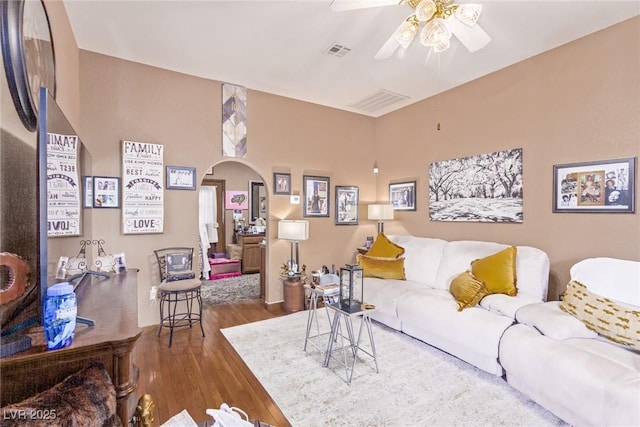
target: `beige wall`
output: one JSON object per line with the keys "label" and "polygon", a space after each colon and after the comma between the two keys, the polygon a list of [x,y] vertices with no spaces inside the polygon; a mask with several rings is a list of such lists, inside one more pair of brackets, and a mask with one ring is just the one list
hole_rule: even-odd
{"label": "beige wall", "polygon": [[[93,154],[93,171],[94,175],[121,176],[120,146],[122,139],[162,144],[165,148],[165,165],[197,167],[198,183],[213,164],[217,175],[218,164],[229,159],[221,156],[221,83],[188,76],[89,52],[81,51],[81,119],[84,131],[82,138]],[[280,264],[288,258],[288,243],[276,240],[277,220],[301,218],[301,205],[289,205],[289,196],[272,196],[272,173],[287,171],[292,173],[292,189],[301,194],[303,173],[329,176],[332,186],[337,185],[355,185],[361,188],[362,203],[372,203],[375,193],[375,179],[371,171],[374,159],[375,133],[375,119],[255,91],[248,90],[248,153],[246,158],[234,160],[249,167],[264,179],[269,198],[267,302],[276,302],[282,300],[282,286],[278,278]],[[126,252],[127,265],[140,268],[138,293],[141,325],[157,323],[157,308],[148,303],[149,289],[155,279],[152,250],[175,245],[197,246],[197,191],[165,191],[165,233],[146,235],[121,235],[121,210],[93,210],[94,231],[92,237],[106,240],[106,250]],[[365,221],[362,227],[334,227],[332,199],[331,218],[311,218],[310,240],[301,244],[301,258],[312,270],[328,263],[339,265],[350,261],[354,248],[362,244],[365,236],[373,233],[374,225]]]}
{"label": "beige wall", "polygon": [[[585,257],[604,256],[640,260],[640,218],[638,214],[584,214],[552,213],[552,167],[557,164],[636,156],[640,153],[640,17],[584,38],[378,119],[376,123],[377,158],[381,171],[377,193],[380,198],[388,197],[387,183],[394,180],[417,179],[417,212],[397,212],[397,220],[385,226],[387,233],[406,233],[448,239],[488,240],[512,244],[535,246],[547,252],[551,261],[550,295],[553,299],[568,280],[570,266]],[[519,147],[523,148],[524,220],[523,224],[496,224],[433,222],[428,220],[428,167],[431,162]],[[441,122],[441,131],[436,130],[437,122]]]}
{"label": "beige wall", "polygon": [[[639,17],[458,88],[377,119],[263,93],[248,89],[248,156],[237,160],[264,178],[269,196],[268,267],[267,302],[277,302],[283,297],[278,275],[279,266],[288,256],[288,244],[275,238],[278,218],[301,219],[301,205],[290,205],[288,196],[273,196],[272,172],[291,172],[293,193],[302,194],[302,174],[330,176],[332,193],[330,218],[310,218],[310,239],[300,245],[302,259],[312,270],[323,264],[341,265],[351,260],[353,249],[375,232],[375,225],[366,220],[366,204],[387,199],[388,182],[415,178],[418,182],[417,212],[397,212],[397,220],[386,224],[386,232],[457,239],[478,239],[536,246],[548,252],[552,266],[552,298],[567,279],[569,266],[585,256],[611,256],[640,260],[638,214],[551,214],[552,164],[638,155],[640,136],[639,39]],[[209,167],[229,159],[221,157],[221,83],[192,77],[76,49],[62,5],[56,0],[47,2],[56,46],[59,102],[93,154],[93,174],[121,176],[120,144],[123,139],[165,144],[165,165],[196,166],[199,182]],[[524,221],[523,225],[429,222],[427,207],[427,169],[430,162],[518,147],[524,148]],[[197,245],[197,191],[165,191],[165,233],[137,236],[121,235],[120,210],[93,210],[93,237],[105,239],[107,251],[126,251],[128,266],[139,268],[139,325],[157,323],[157,307],[148,303],[148,291],[154,281],[152,249],[175,244]],[[336,184],[360,186],[360,226],[334,226],[333,190]],[[375,159],[382,170],[377,177],[370,172]],[[2,90],[3,124],[7,97]],[[435,131],[437,121],[442,122],[442,131]]]}

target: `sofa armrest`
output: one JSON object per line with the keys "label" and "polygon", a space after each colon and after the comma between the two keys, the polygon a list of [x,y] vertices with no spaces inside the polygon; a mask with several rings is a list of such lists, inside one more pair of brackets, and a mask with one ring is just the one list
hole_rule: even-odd
{"label": "sofa armrest", "polygon": [[574,317],[563,311],[559,307],[560,301],[551,301],[551,302],[532,304],[521,308],[516,314],[516,320],[520,323],[527,325],[537,330],[544,335],[556,340],[560,341],[571,338],[594,338],[598,336],[597,333],[587,328],[584,323]]}

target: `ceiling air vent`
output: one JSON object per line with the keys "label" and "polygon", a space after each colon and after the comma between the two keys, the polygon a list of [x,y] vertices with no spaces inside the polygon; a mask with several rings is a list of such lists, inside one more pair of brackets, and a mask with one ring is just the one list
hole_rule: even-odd
{"label": "ceiling air vent", "polygon": [[325,52],[326,54],[339,57],[343,57],[344,56],[351,51],[351,48],[349,48],[343,45],[337,43],[333,43]]}
{"label": "ceiling air vent", "polygon": [[349,107],[369,113],[374,113],[393,104],[409,99],[409,97],[404,95],[394,93],[384,89],[380,89],[374,93],[354,103],[348,105]]}

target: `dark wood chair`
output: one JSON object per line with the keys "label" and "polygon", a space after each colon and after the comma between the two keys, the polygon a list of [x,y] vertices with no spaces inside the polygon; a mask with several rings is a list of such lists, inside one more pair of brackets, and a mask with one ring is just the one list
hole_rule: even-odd
{"label": "dark wood chair", "polygon": [[202,324],[202,312],[201,281],[193,271],[192,266],[194,249],[190,247],[170,247],[154,251],[157,261],[161,282],[158,288],[159,299],[160,321],[157,335],[160,336],[163,327],[169,328],[169,347],[171,347],[174,329],[184,327],[191,327],[195,324],[199,324],[203,338],[205,334]]}

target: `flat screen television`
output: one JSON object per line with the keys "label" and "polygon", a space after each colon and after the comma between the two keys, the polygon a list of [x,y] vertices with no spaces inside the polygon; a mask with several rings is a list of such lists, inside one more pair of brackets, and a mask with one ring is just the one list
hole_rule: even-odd
{"label": "flat screen television", "polygon": [[[63,281],[69,281],[69,275],[61,274],[61,257],[76,257],[84,245],[91,240],[91,155],[68,120],[47,89],[43,87],[40,93],[37,154],[38,166],[38,223],[39,299],[38,320],[40,324],[44,324],[44,303],[48,286]],[[74,278],[74,285],[78,286],[91,278],[81,275]],[[87,265],[92,255],[87,248]]]}

